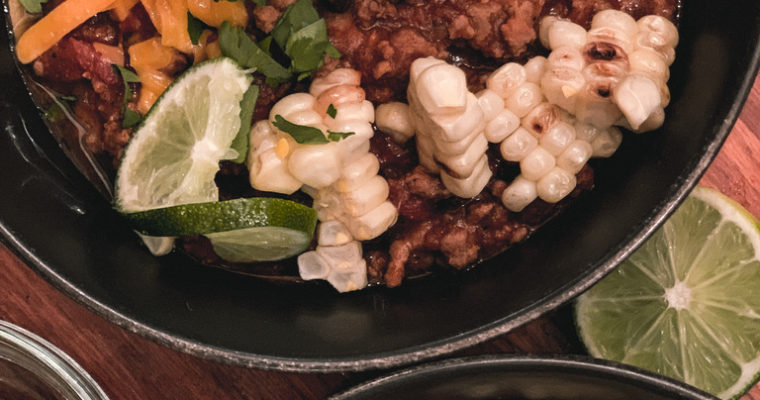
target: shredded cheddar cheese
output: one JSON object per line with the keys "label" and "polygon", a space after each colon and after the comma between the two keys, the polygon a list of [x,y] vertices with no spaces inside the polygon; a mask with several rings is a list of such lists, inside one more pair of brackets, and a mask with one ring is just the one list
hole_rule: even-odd
{"label": "shredded cheddar cheese", "polygon": [[115,0],[66,0],[29,28],[19,39],[17,45],[17,53],[20,62],[25,64],[33,61],[56,44],[67,34],[96,14],[110,9]]}
{"label": "shredded cheddar cheese", "polygon": [[202,21],[209,26],[218,27],[225,21],[229,21],[231,25],[236,26],[245,27],[248,22],[248,14],[244,2],[215,1],[213,0],[187,0],[188,8],[191,14]]}
{"label": "shredded cheddar cheese", "polygon": [[93,46],[97,52],[101,54],[110,64],[116,64],[120,66],[124,66],[124,54],[122,48],[117,46],[112,46],[97,42],[92,42]]}
{"label": "shredded cheddar cheese", "polygon": [[161,43],[165,46],[172,47],[183,52],[188,54],[192,53],[192,44],[187,29],[187,18],[188,8],[185,1],[177,0],[140,0],[147,12],[153,24],[161,36]]}
{"label": "shredded cheddar cheese", "polygon": [[160,38],[155,37],[133,45],[129,48],[129,52],[131,65],[137,73],[140,79],[141,87],[137,105],[140,112],[145,115],[158,98],[172,82],[172,78],[160,71],[171,63],[177,55],[176,50],[163,45]]}
{"label": "shredded cheddar cheese", "polygon": [[117,20],[122,21],[126,19],[130,12],[133,7],[137,4],[139,0],[116,0],[113,4],[113,13]]}

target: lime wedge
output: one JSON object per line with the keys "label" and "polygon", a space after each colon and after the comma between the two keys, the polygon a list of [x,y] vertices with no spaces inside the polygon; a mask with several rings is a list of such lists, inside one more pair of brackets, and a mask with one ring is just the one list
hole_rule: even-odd
{"label": "lime wedge", "polygon": [[125,151],[117,174],[115,204],[120,211],[131,212],[191,203],[213,201],[218,199],[218,189],[215,184],[214,177],[219,168],[219,160],[238,157],[230,147],[238,132],[240,125],[240,103],[251,84],[251,77],[233,61],[227,58],[218,58],[190,68],[167,89],[147,114],[141,124],[135,131]]}
{"label": "lime wedge", "polygon": [[755,218],[735,202],[715,191],[705,188],[697,188],[669,220],[639,249],[608,276],[579,298],[576,304],[576,322],[582,339],[591,355],[630,364],[681,380],[725,399],[737,398],[757,381],[760,369],[760,228]]}
{"label": "lime wedge", "polygon": [[123,214],[133,227],[142,234],[154,236],[182,236],[203,234],[210,239],[217,255],[226,260],[236,262],[270,261],[286,258],[300,253],[309,246],[317,221],[316,210],[289,200],[273,198],[248,198],[219,202],[197,203]]}
{"label": "lime wedge", "polygon": [[223,259],[232,262],[246,262],[271,261],[283,259],[299,254],[308,247],[311,242],[311,235],[298,230],[276,227],[256,227],[223,232],[213,233],[204,235],[209,238],[216,254]]}

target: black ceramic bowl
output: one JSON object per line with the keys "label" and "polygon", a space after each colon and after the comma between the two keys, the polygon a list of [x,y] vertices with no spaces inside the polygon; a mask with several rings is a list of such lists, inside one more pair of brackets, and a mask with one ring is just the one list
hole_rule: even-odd
{"label": "black ceramic bowl", "polygon": [[601,360],[578,358],[492,357],[482,358],[456,359],[417,367],[368,382],[333,397],[329,400],[382,400],[390,398],[400,400],[410,399],[419,400],[433,399],[490,400],[500,399],[507,400],[717,400],[717,398],[687,385],[631,367]]}
{"label": "black ceramic bowl", "polygon": [[628,135],[615,157],[596,163],[596,189],[538,232],[532,239],[469,272],[455,275],[440,275],[408,282],[396,289],[373,288],[340,296],[327,286],[274,283],[203,267],[178,254],[154,259],[104,199],[64,156],[40,119],[20,79],[6,43],[0,55],[0,118],[4,133],[0,138],[0,229],[5,239],[31,266],[61,290],[117,324],[173,348],[206,358],[261,368],[318,371],[384,368],[440,356],[506,332],[575,297],[611,270],[636,247],[678,206],[714,157],[736,118],[757,71],[760,30],[760,4],[755,0],[735,0],[728,3],[709,0],[684,0],[678,59],[672,68],[672,101],[665,126],[659,133]]}

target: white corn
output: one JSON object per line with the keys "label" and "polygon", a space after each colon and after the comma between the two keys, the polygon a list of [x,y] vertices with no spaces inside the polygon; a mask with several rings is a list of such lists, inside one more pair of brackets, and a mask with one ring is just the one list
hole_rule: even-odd
{"label": "white corn", "polygon": [[362,259],[362,249],[361,244],[357,241],[351,241],[346,244],[338,246],[318,246],[316,250],[317,254],[323,258],[332,269],[339,269],[346,270],[351,268]]}
{"label": "white corn", "polygon": [[504,99],[508,98],[515,89],[527,81],[527,74],[525,69],[522,65],[515,63],[507,63],[490,74],[486,82],[486,87],[495,92]]}
{"label": "white corn", "polygon": [[456,196],[464,198],[472,198],[479,194],[491,178],[492,173],[488,165],[488,161],[487,156],[483,155],[480,160],[476,163],[476,166],[471,175],[463,179],[458,179],[453,177],[444,171],[441,171],[441,179],[445,186]]}
{"label": "white corn", "polygon": [[549,203],[556,203],[564,198],[573,191],[577,183],[575,175],[568,172],[563,169],[555,167],[539,180],[536,184],[537,193],[539,198]]}
{"label": "white corn", "polygon": [[560,20],[560,18],[553,16],[546,16],[540,21],[539,26],[539,37],[540,41],[544,48],[550,49],[549,36],[549,31],[553,24]]}
{"label": "white corn", "polygon": [[440,59],[430,56],[432,57],[418,58],[412,63],[410,67],[410,81],[417,80],[422,73],[422,72],[431,67],[437,65],[443,64],[446,62]]}
{"label": "white corn", "polygon": [[525,82],[514,90],[510,96],[506,100],[506,107],[516,115],[519,117],[523,117],[530,111],[543,101],[543,95],[541,89],[537,84],[529,82]]}
{"label": "white corn", "polygon": [[618,107],[634,130],[638,129],[660,106],[661,101],[659,87],[649,77],[641,75],[630,75],[614,89],[614,100]]}
{"label": "white corn", "polygon": [[336,190],[340,192],[346,192],[353,191],[379,173],[379,162],[377,158],[373,153],[367,152],[362,156],[344,166],[341,172],[341,176],[334,185]]}
{"label": "white corn", "polygon": [[547,58],[540,56],[535,56],[528,61],[524,66],[526,73],[526,80],[533,83],[540,84],[542,76],[547,68]]}
{"label": "white corn", "polygon": [[323,119],[321,115],[312,109],[302,110],[291,112],[287,114],[282,114],[282,117],[290,122],[298,125],[309,126],[317,126],[323,124]]}
{"label": "white corn", "polygon": [[640,31],[656,33],[663,38],[669,47],[674,48],[678,45],[679,39],[679,34],[677,29],[671,21],[663,17],[656,15],[649,15],[641,18],[636,22]]}
{"label": "white corn", "polygon": [[342,204],[345,212],[348,216],[355,217],[363,215],[370,211],[388,199],[389,191],[389,187],[387,182],[381,175],[375,175],[358,188],[350,192],[342,193]]}
{"label": "white corn", "polygon": [[249,180],[252,187],[258,190],[287,194],[292,194],[302,186],[302,182],[296,178],[291,174],[285,161],[278,156],[273,148],[268,149],[258,153],[249,159]]}
{"label": "white corn", "polygon": [[466,83],[466,76],[462,70],[454,66],[444,63],[435,65],[423,71],[415,81],[416,96],[423,108],[428,114],[435,115],[443,115],[463,112],[468,105],[468,93]]}
{"label": "white corn", "polygon": [[361,82],[361,74],[356,70],[345,68],[333,70],[331,73],[324,77],[314,79],[311,84],[309,93],[316,98],[324,92],[335,86],[342,85],[349,85],[358,86]]}
{"label": "white corn", "polygon": [[505,160],[513,162],[518,162],[520,161],[538,146],[538,139],[524,128],[517,128],[514,132],[501,143],[500,148],[501,155]]}
{"label": "white corn", "polygon": [[432,135],[446,141],[455,141],[460,140],[469,135],[475,130],[481,131],[485,126],[483,119],[483,113],[478,104],[478,101],[474,94],[468,92],[466,96],[466,108],[457,114],[440,115],[430,116],[435,126],[429,127]]}
{"label": "white corn", "polygon": [[501,198],[504,205],[508,210],[515,212],[520,212],[537,198],[537,193],[536,182],[527,179],[522,176],[518,176],[504,191]]}
{"label": "white corn", "polygon": [[426,168],[430,172],[434,174],[440,172],[440,167],[434,160],[433,156],[435,149],[435,144],[429,136],[420,133],[416,136],[416,140],[418,156],[421,165]]}
{"label": "white corn", "polygon": [[335,220],[331,221],[326,221],[319,224],[317,237],[319,246],[339,246],[347,244],[353,240],[349,230],[342,222]]}
{"label": "white corn", "polygon": [[395,223],[398,215],[395,207],[389,201],[385,201],[377,207],[362,216],[352,218],[347,221],[349,230],[354,238],[361,241],[370,240],[379,236]]}
{"label": "white corn", "polygon": [[502,109],[494,118],[489,121],[485,129],[485,136],[488,141],[492,143],[500,143],[515,131],[520,125],[520,118],[508,109]]}
{"label": "white corn", "polygon": [[600,130],[592,125],[587,124],[580,122],[575,122],[574,126],[576,133],[576,138],[580,140],[587,141],[585,142],[591,143],[598,134],[599,134]]}
{"label": "white corn", "polygon": [[269,119],[271,122],[275,122],[275,116],[279,114],[283,116],[300,111],[312,110],[315,103],[315,97],[307,93],[296,93],[287,96],[279,100],[272,108],[270,112]]}
{"label": "white corn", "polygon": [[592,28],[588,33],[588,43],[585,47],[593,46],[596,44],[602,43],[616,46],[619,50],[615,56],[618,57],[625,57],[634,50],[633,39],[620,29],[608,27],[602,27],[600,28]]}
{"label": "white corn", "polygon": [[592,125],[600,129],[605,129],[613,125],[620,117],[621,113],[617,106],[611,99],[611,89],[605,84],[598,86],[589,85],[579,94],[578,101],[576,105],[576,116],[578,121]]}
{"label": "white corn", "polygon": [[575,139],[575,130],[573,126],[567,123],[560,121],[550,127],[546,133],[542,135],[539,142],[541,147],[543,148],[555,157],[560,155]]}
{"label": "white corn", "polygon": [[608,10],[599,11],[593,17],[591,25],[592,28],[601,28],[605,27],[618,29],[628,36],[631,37],[637,33],[639,29],[637,22],[628,13],[617,10],[608,9]]}
{"label": "white corn", "polygon": [[291,153],[288,162],[288,168],[293,176],[305,184],[317,188],[321,188],[329,185],[336,181],[340,176],[341,163],[338,151],[337,143],[331,142],[331,143],[316,145],[304,145],[300,146]]}
{"label": "white corn", "polygon": [[667,40],[659,34],[655,32],[641,30],[634,38],[633,41],[636,49],[647,48],[659,53],[663,58],[669,67],[675,60],[675,49],[669,45]]}
{"label": "white corn", "polygon": [[522,127],[538,138],[547,132],[550,127],[556,123],[562,120],[562,114],[558,108],[554,105],[549,103],[542,103],[529,112],[521,121]]}
{"label": "white corn", "polygon": [[328,121],[332,119],[338,120],[349,119],[357,119],[367,121],[371,123],[375,121],[375,110],[371,101],[364,100],[360,102],[346,103],[335,107],[336,109],[335,117],[333,118],[327,115],[323,116]]}
{"label": "white corn", "polygon": [[571,113],[575,112],[578,95],[584,88],[586,81],[581,71],[565,68],[559,69],[549,69],[542,79],[541,84],[545,97],[552,103]]}
{"label": "white corn", "polygon": [[320,256],[316,251],[309,251],[299,255],[297,261],[299,269],[299,274],[302,280],[326,279],[330,271],[330,267],[325,259]]}
{"label": "white corn", "polygon": [[549,44],[548,48],[554,50],[566,46],[577,48],[583,47],[587,40],[587,31],[581,26],[568,20],[557,20],[548,29],[548,40]]}
{"label": "white corn", "polygon": [[464,153],[454,156],[443,155],[439,153],[435,157],[436,160],[444,164],[447,168],[447,173],[455,178],[462,179],[471,175],[481,157],[484,155],[488,147],[488,142],[483,134],[479,134]]}
{"label": "white corn", "polygon": [[485,121],[491,121],[504,109],[504,100],[495,92],[489,89],[484,89],[476,94],[478,101],[478,103],[483,113],[483,117]]}
{"label": "white corn", "polygon": [[623,136],[619,129],[613,127],[601,131],[591,143],[593,151],[592,157],[607,158],[614,154],[622,142]]}
{"label": "white corn", "polygon": [[648,76],[657,83],[663,83],[663,84],[669,80],[670,74],[669,68],[661,54],[649,48],[640,48],[633,52],[629,58],[631,72]]}
{"label": "white corn", "polygon": [[338,291],[342,293],[362,289],[367,286],[366,261],[362,259],[354,265],[352,269],[348,270],[332,270],[326,280]]}
{"label": "white corn", "polygon": [[593,150],[589,142],[582,140],[574,140],[557,158],[557,167],[561,168],[569,173],[576,174],[583,168],[592,155]]}
{"label": "white corn", "polygon": [[580,50],[576,47],[564,46],[553,50],[549,55],[547,59],[546,66],[548,69],[567,68],[574,70],[581,71],[585,66],[586,62]]}
{"label": "white corn", "polygon": [[439,137],[433,141],[433,155],[444,157],[460,155],[468,150],[476,139],[483,136],[483,132],[479,130],[473,130],[468,136],[456,141],[447,141],[443,140]]}
{"label": "white corn", "polygon": [[388,134],[398,143],[404,143],[414,136],[415,132],[410,116],[409,106],[403,103],[397,102],[391,102],[379,105],[375,114],[377,128],[382,131]]}
{"label": "white corn", "polygon": [[527,179],[536,181],[542,177],[552,169],[556,164],[555,157],[546,150],[539,146],[535,148],[520,161],[520,167],[522,175]]}

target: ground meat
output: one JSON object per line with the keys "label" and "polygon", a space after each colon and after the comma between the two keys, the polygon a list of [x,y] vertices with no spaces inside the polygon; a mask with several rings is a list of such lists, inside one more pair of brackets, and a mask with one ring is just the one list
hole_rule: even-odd
{"label": "ground meat", "polygon": [[119,40],[119,28],[117,23],[111,19],[107,13],[101,13],[86,21],[70,34],[71,37],[87,42],[98,42],[114,46],[118,44]]}
{"label": "ground meat", "polygon": [[253,10],[253,14],[255,21],[256,27],[265,33],[269,33],[273,30],[275,25],[281,14],[280,10],[272,6],[267,5],[262,7],[257,7]]}
{"label": "ground meat", "polygon": [[157,32],[151,21],[149,16],[141,3],[139,3],[133,7],[127,17],[119,24],[119,28],[123,44],[127,47],[133,44],[147,40],[157,35]]}
{"label": "ground meat", "polygon": [[[674,19],[678,9],[678,0],[436,0],[424,1],[356,0],[347,13],[326,13],[329,34],[332,42],[342,53],[348,65],[361,71],[367,96],[372,101],[383,102],[404,97],[409,67],[416,58],[430,56],[446,58],[460,66],[478,66],[465,69],[472,90],[482,87],[483,76],[504,62],[514,59],[524,59],[540,50],[537,40],[537,26],[542,16],[550,14],[563,16],[585,25],[590,24],[590,18],[598,11],[611,8],[621,9],[637,17],[649,14],[657,14]],[[470,51],[461,52],[464,47]]]}

